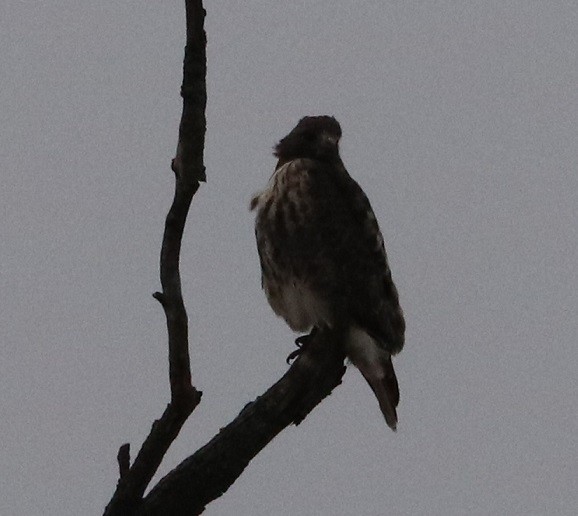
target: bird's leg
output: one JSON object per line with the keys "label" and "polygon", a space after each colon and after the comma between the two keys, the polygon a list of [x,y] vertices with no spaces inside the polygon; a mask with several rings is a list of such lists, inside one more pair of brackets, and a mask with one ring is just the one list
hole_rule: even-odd
{"label": "bird's leg", "polygon": [[311,334],[303,335],[295,339],[295,343],[298,349],[295,350],[288,355],[286,361],[289,365],[295,359],[302,353],[304,352],[307,346],[315,335],[317,331],[317,327],[313,327],[310,333]]}

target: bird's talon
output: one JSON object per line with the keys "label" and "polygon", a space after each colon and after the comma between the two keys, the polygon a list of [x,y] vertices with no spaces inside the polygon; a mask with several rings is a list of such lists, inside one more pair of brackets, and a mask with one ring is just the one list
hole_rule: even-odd
{"label": "bird's talon", "polygon": [[296,350],[295,350],[288,355],[286,359],[287,364],[291,365],[292,361],[298,357],[302,352],[303,351],[302,347],[300,347]]}
{"label": "bird's talon", "polygon": [[298,349],[295,350],[289,354],[286,360],[288,364],[289,364],[301,354],[304,352],[311,339],[314,334],[315,330],[313,330],[310,334],[302,335],[295,339],[295,343]]}
{"label": "bird's talon", "polygon": [[301,348],[306,345],[309,335],[303,335],[295,339],[295,343],[298,348]]}

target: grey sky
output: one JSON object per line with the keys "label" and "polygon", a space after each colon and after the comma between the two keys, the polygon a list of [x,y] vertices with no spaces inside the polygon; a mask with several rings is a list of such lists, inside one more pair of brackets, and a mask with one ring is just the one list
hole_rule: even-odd
{"label": "grey sky", "polygon": [[[184,294],[190,316],[193,381],[205,396],[164,461],[162,475],[201,445],[282,374],[295,335],[271,311],[261,291],[249,197],[266,183],[274,165],[271,148],[304,114],[334,114],[343,126],[342,156],[350,172],[366,190],[380,222],[408,323],[407,345],[395,363],[402,391],[397,435],[387,429],[373,395],[357,371],[349,369],[344,382],[301,426],[284,431],[250,466],[229,492],[208,508],[206,515],[507,515],[573,514],[578,504],[578,350],[577,346],[578,160],[576,127],[578,122],[578,7],[574,1],[377,1],[207,2],[209,93],[206,161],[208,180],[194,199],[182,253]],[[4,301],[0,317],[0,389],[2,393],[0,507],[2,516],[101,514],[116,484],[118,445],[129,440],[135,451],[168,400],[165,317],[150,294],[158,288],[158,257],[163,225],[174,187],[169,166],[176,144],[184,26],[183,2],[73,1],[32,2],[5,0],[0,8],[1,130],[0,161],[3,173],[0,278]]]}

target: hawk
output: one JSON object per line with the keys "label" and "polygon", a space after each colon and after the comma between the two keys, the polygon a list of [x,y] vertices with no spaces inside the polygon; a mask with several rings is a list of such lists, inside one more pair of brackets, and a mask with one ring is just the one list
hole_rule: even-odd
{"label": "hawk", "polygon": [[255,232],[262,273],[262,285],[269,303],[276,314],[284,318],[292,330],[300,332],[328,329],[341,332],[348,358],[360,371],[376,395],[381,410],[389,427],[396,430],[399,389],[391,357],[402,349],[404,342],[405,322],[388,264],[382,235],[370,203],[361,188],[349,175],[339,155],[340,126],[335,118],[328,116],[309,116],[301,119],[293,130],[274,147],[274,154],[278,159],[276,168],[265,189],[253,197],[250,208],[256,210]]}

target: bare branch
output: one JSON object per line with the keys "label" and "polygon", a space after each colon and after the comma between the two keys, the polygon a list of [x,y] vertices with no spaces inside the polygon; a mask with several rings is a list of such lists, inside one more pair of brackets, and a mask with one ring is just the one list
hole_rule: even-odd
{"label": "bare branch", "polygon": [[119,465],[119,475],[122,479],[128,472],[130,468],[130,443],[126,443],[120,446],[117,456],[117,460]]}
{"label": "bare branch", "polygon": [[106,516],[134,514],[151,479],[157,470],[165,454],[189,416],[200,401],[201,393],[192,386],[188,343],[188,320],[182,296],[179,266],[181,243],[186,220],[192,199],[205,175],[203,159],[206,124],[205,114],[206,100],[206,38],[204,30],[205,13],[201,0],[186,0],[187,42],[185,49],[182,91],[183,107],[176,155],[171,166],[175,174],[175,197],[166,219],[161,254],[160,275],[163,292],[153,294],[160,302],[166,314],[169,346],[169,372],[171,400],[160,419],[155,421],[133,464],[129,468],[128,445],[122,445],[118,455],[120,478],[115,492],[105,511]]}
{"label": "bare branch", "polygon": [[298,424],[340,383],[345,370],[344,364],[345,352],[335,335],[318,332],[313,340],[284,376],[263,395],[245,407],[234,421],[222,429],[211,441],[182,463],[159,482],[145,498],[138,514],[173,516],[201,514],[208,503],[222,495],[234,482],[253,458],[283,429],[293,423]]}
{"label": "bare branch", "polygon": [[206,445],[184,461],[157,484],[143,500],[144,493],[170,445],[176,438],[184,423],[200,401],[201,393],[192,386],[188,342],[188,320],[182,296],[179,265],[182,236],[192,198],[205,178],[203,159],[206,124],[206,40],[202,0],[185,0],[187,29],[182,90],[183,106],[176,154],[171,164],[175,177],[175,196],[167,217],[161,252],[161,276],[162,292],[154,292],[153,297],[159,301],[166,315],[169,345],[169,372],[171,399],[160,419],[154,422],[150,432],[131,466],[129,444],[122,445],[118,453],[120,478],[115,492],[105,511],[105,516],[201,514],[208,503],[220,496],[232,485],[252,459],[280,432],[290,424],[299,424],[340,382],[345,371],[343,346],[336,333],[319,331],[308,340],[308,345],[284,376],[265,393],[243,409],[236,419],[224,428]]}

